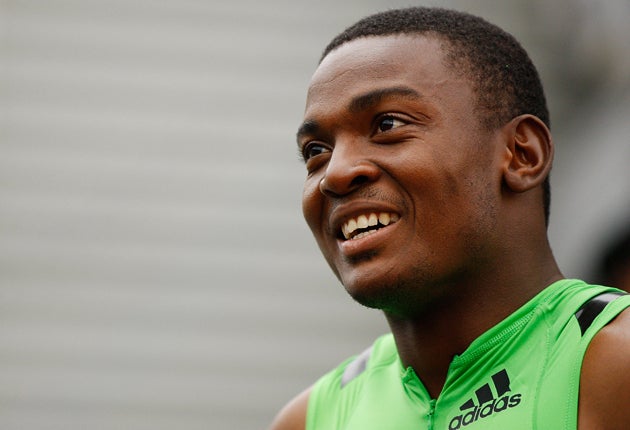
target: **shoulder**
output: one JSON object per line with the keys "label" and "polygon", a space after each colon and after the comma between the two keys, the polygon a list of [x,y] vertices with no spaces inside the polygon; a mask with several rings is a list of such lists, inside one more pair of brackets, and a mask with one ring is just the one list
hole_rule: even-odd
{"label": "shoulder", "polygon": [[283,408],[280,411],[275,418],[269,430],[304,430],[306,427],[306,419],[310,395],[312,388],[309,388],[301,393],[293,399]]}
{"label": "shoulder", "polygon": [[[338,423],[344,419],[351,411],[365,380],[364,377],[375,368],[379,368],[395,361],[396,351],[392,335],[388,334],[378,338],[371,347],[359,354],[346,360],[323,376],[311,387],[298,395],[291,401],[278,413],[269,430],[305,430],[308,417],[310,425],[320,428],[334,428],[333,422]],[[309,406],[312,410],[309,414]]]}
{"label": "shoulder", "polygon": [[579,429],[616,429],[625,428],[630,420],[630,307],[622,312],[593,337],[585,354],[581,372],[579,406]]}

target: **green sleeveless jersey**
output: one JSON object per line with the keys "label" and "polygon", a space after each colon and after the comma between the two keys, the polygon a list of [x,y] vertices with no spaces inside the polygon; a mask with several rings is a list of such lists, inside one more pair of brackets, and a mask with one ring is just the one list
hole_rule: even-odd
{"label": "green sleeveless jersey", "polygon": [[403,369],[391,334],[380,338],[364,353],[346,362],[319,380],[311,391],[307,415],[307,430],[515,430],[576,430],[578,395],[581,365],[587,346],[594,335],[624,309],[630,306],[630,295],[614,298],[593,320],[586,323],[578,319],[583,305],[591,299],[604,293],[620,291],[611,288],[589,285],[577,280],[561,280],[548,287],[506,319],[476,339],[461,355],[455,356],[450,365],[444,387],[438,398],[432,399],[412,368]]}

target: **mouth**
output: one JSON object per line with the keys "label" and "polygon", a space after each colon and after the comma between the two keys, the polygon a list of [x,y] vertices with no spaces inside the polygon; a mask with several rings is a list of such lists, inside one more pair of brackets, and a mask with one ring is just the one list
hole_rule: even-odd
{"label": "mouth", "polygon": [[380,229],[396,222],[401,218],[397,213],[381,212],[378,213],[372,212],[370,213],[362,214],[347,220],[341,227],[341,237],[346,240],[356,240],[377,232]]}

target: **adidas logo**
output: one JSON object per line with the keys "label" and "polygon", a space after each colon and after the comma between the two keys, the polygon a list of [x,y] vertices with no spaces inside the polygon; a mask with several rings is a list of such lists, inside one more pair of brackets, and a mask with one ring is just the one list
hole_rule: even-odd
{"label": "adidas logo", "polygon": [[510,390],[510,380],[506,370],[504,369],[491,376],[495,390],[496,396],[494,394],[489,383],[485,384],[475,391],[476,402],[473,397],[460,406],[460,411],[463,413],[454,417],[449,424],[449,430],[457,430],[469,425],[481,419],[487,418],[493,414],[498,413],[517,406],[520,404],[522,395],[518,393],[509,395]]}

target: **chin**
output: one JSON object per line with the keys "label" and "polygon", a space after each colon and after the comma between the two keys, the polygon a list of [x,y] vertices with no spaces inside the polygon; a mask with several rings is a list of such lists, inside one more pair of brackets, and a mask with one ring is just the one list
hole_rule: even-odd
{"label": "chin", "polygon": [[426,304],[418,300],[409,300],[405,295],[390,291],[368,291],[363,290],[359,292],[349,292],[352,298],[358,303],[368,308],[379,310],[388,315],[397,316],[402,318],[409,317],[422,313],[422,309],[426,309]]}
{"label": "chin", "polygon": [[369,279],[357,277],[349,277],[341,282],[350,296],[357,302],[365,307],[381,310],[388,314],[409,317],[423,313],[429,310],[441,300],[441,296],[449,289],[442,283],[430,278],[427,274],[432,272],[422,272],[417,268],[411,276],[403,276],[399,274],[393,277],[392,275]]}
{"label": "chin", "polygon": [[377,309],[387,312],[393,311],[401,306],[402,303],[409,302],[404,299],[406,289],[401,285],[390,281],[386,282],[377,280],[370,280],[370,282],[359,282],[355,279],[354,282],[343,282],[344,287],[350,296],[358,303],[368,308]]}

